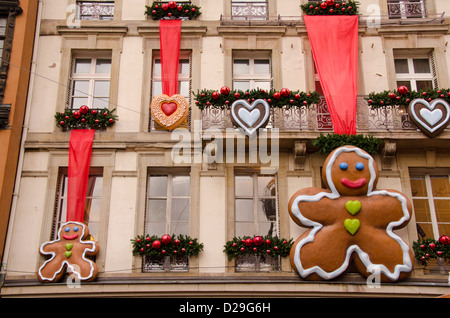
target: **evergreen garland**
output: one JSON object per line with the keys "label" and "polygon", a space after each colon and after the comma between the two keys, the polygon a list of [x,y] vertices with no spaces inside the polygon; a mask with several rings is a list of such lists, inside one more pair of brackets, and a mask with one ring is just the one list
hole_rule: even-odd
{"label": "evergreen garland", "polygon": [[312,145],[318,148],[321,154],[329,154],[335,149],[342,146],[348,145],[352,145],[360,148],[370,154],[376,154],[379,150],[384,141],[375,137],[371,135],[366,136],[362,135],[332,134],[327,135],[320,135],[319,137],[312,141]]}
{"label": "evergreen garland", "polygon": [[[177,235],[172,234],[169,244],[164,244],[160,236],[145,234],[147,235],[138,235],[133,239],[131,240],[133,248],[132,252],[134,255],[147,256],[158,258],[165,256],[181,255],[182,256],[194,256],[199,254],[203,249],[204,245],[198,242],[198,240],[184,235]],[[152,244],[156,241],[160,242],[157,244]]]}
{"label": "evergreen garland", "polygon": [[54,116],[56,121],[57,127],[61,128],[65,131],[72,129],[104,129],[107,127],[111,126],[118,120],[117,116],[113,114],[116,109],[110,110],[106,108],[100,109],[90,109],[86,106],[81,106],[79,110],[70,109],[66,109],[65,112],[57,112]]}
{"label": "evergreen garland", "polygon": [[404,88],[399,87],[397,90],[386,90],[382,92],[377,93],[373,92],[369,94],[369,95],[366,99],[370,108],[375,109],[384,107],[389,106],[403,106],[407,107],[411,101],[417,98],[422,98],[428,101],[432,101],[434,99],[439,98],[444,100],[448,103],[450,103],[450,89],[433,89],[417,91],[409,91]]}
{"label": "evergreen garland", "polygon": [[358,15],[358,8],[359,2],[353,1],[321,0],[323,1],[310,1],[307,3],[300,6],[303,11],[305,15]]}
{"label": "evergreen garland", "polygon": [[423,264],[426,265],[428,261],[433,259],[442,258],[446,260],[450,260],[450,244],[444,244],[437,240],[430,238],[427,238],[413,242],[413,250],[415,258]]}
{"label": "evergreen garland", "polygon": [[226,87],[223,87],[220,91],[216,90],[204,89],[195,93],[193,91],[195,103],[199,109],[203,109],[207,107],[228,108],[237,100],[242,99],[246,100],[250,103],[258,99],[266,100],[271,108],[292,107],[307,107],[313,104],[319,103],[320,97],[317,92],[309,92],[291,91],[287,89],[283,89],[279,91],[272,89],[268,91],[261,89],[254,89],[245,91],[241,90],[230,90]]}
{"label": "evergreen garland", "polygon": [[154,20],[169,19],[178,19],[183,18],[192,19],[197,17],[201,14],[200,7],[191,4],[186,2],[176,3],[176,1],[162,2],[153,2],[151,6],[146,6],[146,14]]}
{"label": "evergreen garland", "polygon": [[228,260],[232,260],[234,258],[238,256],[247,254],[254,255],[261,255],[278,256],[285,257],[289,255],[293,243],[292,239],[288,240],[274,236],[266,235],[268,236],[253,236],[235,237],[231,240],[226,242],[223,252],[227,254]]}

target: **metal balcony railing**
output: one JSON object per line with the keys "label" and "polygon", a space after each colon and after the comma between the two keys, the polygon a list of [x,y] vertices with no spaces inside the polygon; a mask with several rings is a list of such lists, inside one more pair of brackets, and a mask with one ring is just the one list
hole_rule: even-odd
{"label": "metal balcony railing", "polygon": [[231,8],[231,12],[232,20],[267,20],[268,16],[268,10],[267,1],[232,1]]}
{"label": "metal balcony railing", "polygon": [[77,1],[77,19],[82,20],[112,20],[114,16],[114,1]]}
{"label": "metal balcony railing", "polygon": [[389,1],[387,5],[388,5],[388,14],[390,19],[396,19],[419,18],[427,18],[426,4],[425,0],[398,0],[396,1]]}

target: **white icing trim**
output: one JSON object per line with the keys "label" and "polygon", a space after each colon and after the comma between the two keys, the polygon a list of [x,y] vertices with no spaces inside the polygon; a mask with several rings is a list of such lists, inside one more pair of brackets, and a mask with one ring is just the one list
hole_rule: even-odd
{"label": "white icing trim", "polygon": [[[294,263],[299,274],[304,278],[314,273],[325,279],[332,279],[343,273],[348,267],[352,253],[356,252],[367,269],[369,271],[379,270],[379,272],[384,274],[392,281],[397,280],[401,272],[408,272],[412,270],[412,263],[409,252],[409,246],[397,235],[393,233],[393,228],[402,224],[409,219],[409,213],[406,199],[402,194],[386,191],[387,190],[372,191],[376,175],[372,157],[363,152],[358,148],[341,147],[337,149],[330,159],[326,169],[326,177],[332,193],[325,192],[321,192],[315,195],[301,195],[296,197],[293,202],[291,208],[292,213],[302,224],[313,227],[308,235],[304,238],[295,246]],[[403,252],[403,263],[395,266],[394,272],[390,272],[384,264],[373,264],[370,260],[369,255],[356,245],[348,246],[344,263],[337,269],[332,272],[327,272],[318,266],[314,266],[305,270],[301,264],[300,255],[300,251],[303,246],[309,242],[313,242],[316,234],[323,226],[319,223],[306,218],[302,214],[299,208],[299,202],[316,202],[325,197],[333,200],[341,197],[331,179],[331,168],[339,154],[352,151],[364,158],[369,159],[369,168],[371,175],[367,196],[378,195],[387,195],[398,199],[402,205],[403,216],[400,220],[389,223],[386,229],[387,234],[399,244]]]}
{"label": "white icing trim", "polygon": [[[251,136],[265,123],[268,118],[270,113],[270,109],[269,105],[266,101],[262,99],[258,99],[254,101],[251,105],[246,101],[242,99],[239,99],[234,102],[231,107],[231,114],[233,118],[244,131],[250,136]],[[258,104],[263,104],[264,107],[266,111],[265,112],[263,119],[256,127],[250,128],[245,127],[244,125],[239,119],[236,115],[234,109],[237,105],[242,105],[248,109],[250,111]]]}
{"label": "white icing trim", "polygon": [[[450,107],[448,103],[444,100],[442,99],[434,99],[431,104],[427,101],[424,99],[415,99],[411,102],[410,107],[410,113],[414,118],[420,125],[431,133],[433,133],[444,125],[448,124],[448,120],[450,119]],[[446,116],[444,121],[443,121],[438,125],[436,127],[432,128],[421,120],[418,117],[414,108],[417,103],[419,103],[419,102],[425,105],[426,106],[431,110],[433,110],[437,103],[438,104],[442,104],[447,110],[447,116]]]}
{"label": "white icing trim", "polygon": [[[40,253],[43,255],[52,255],[49,259],[45,261],[38,271],[38,274],[41,279],[45,281],[53,281],[57,275],[59,275],[66,265],[68,266],[73,274],[77,275],[78,279],[83,280],[88,280],[92,278],[94,273],[94,269],[93,262],[84,255],[88,252],[95,252],[96,248],[96,244],[95,241],[82,241],[81,238],[84,237],[85,229],[85,224],[78,222],[70,221],[61,225],[56,240],[43,243],[40,248]],[[88,276],[82,277],[80,273],[79,274],[73,265],[72,265],[66,260],[62,261],[60,269],[54,273],[53,277],[48,278],[43,276],[41,272],[44,267],[55,258],[56,254],[55,252],[46,252],[42,249],[47,245],[61,240],[61,232],[64,226],[68,224],[74,224],[78,225],[82,227],[82,233],[79,237],[79,242],[88,245],[92,245],[92,248],[86,248],[82,255],[82,259],[90,264],[90,272]]]}

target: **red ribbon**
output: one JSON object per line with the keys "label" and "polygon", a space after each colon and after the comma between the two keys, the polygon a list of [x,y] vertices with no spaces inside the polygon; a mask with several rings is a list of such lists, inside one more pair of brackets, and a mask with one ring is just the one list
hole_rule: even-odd
{"label": "red ribbon", "polygon": [[303,16],[306,26],[311,45],[313,56],[332,122],[335,134],[356,134],[357,89],[358,42],[358,16],[308,16]]}
{"label": "red ribbon", "polygon": [[162,77],[162,93],[171,96],[178,93],[178,79],[179,57],[180,48],[181,28],[181,19],[175,19],[173,20],[160,20],[159,28],[160,32],[161,67]]}
{"label": "red ribbon", "polygon": [[67,211],[67,221],[72,221],[83,222],[87,188],[87,184],[89,175],[89,169],[94,135],[95,129],[81,129],[79,130],[72,130],[69,143],[69,155],[68,178]]}

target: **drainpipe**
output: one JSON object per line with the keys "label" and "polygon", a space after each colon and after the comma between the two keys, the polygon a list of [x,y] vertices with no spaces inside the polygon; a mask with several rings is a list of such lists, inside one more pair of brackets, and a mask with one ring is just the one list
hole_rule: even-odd
{"label": "drainpipe", "polygon": [[33,54],[31,64],[30,78],[29,83],[23,128],[22,133],[20,150],[19,155],[14,189],[7,233],[4,251],[0,272],[0,287],[2,286],[5,278],[10,247],[11,243],[10,242],[16,214],[17,204],[21,180],[25,147],[24,148],[29,126],[30,110],[35,80],[36,64],[41,21],[42,19],[42,14],[43,0],[38,0],[38,8],[36,20],[36,26],[34,40]]}

